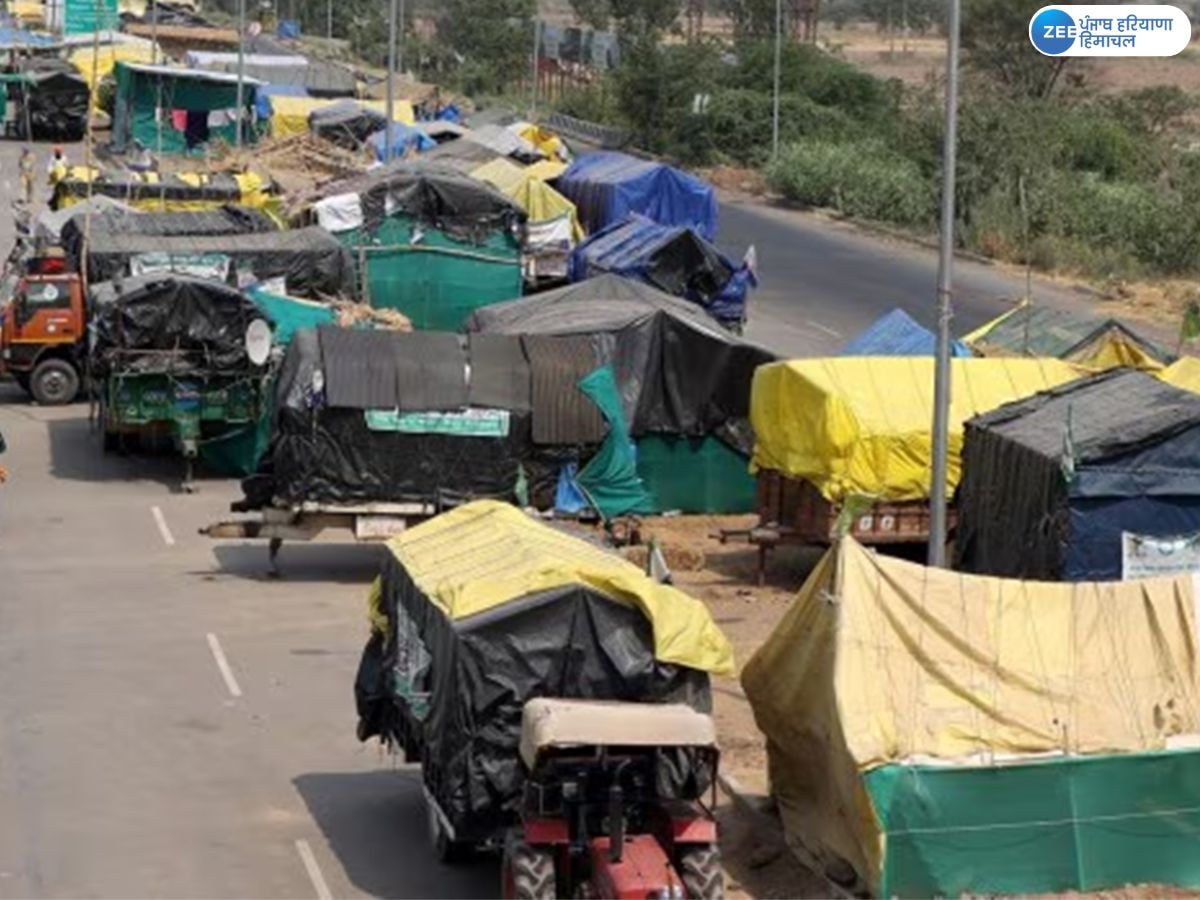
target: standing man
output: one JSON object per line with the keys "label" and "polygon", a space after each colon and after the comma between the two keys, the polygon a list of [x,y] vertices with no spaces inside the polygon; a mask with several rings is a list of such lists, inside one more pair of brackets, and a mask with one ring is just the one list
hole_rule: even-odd
{"label": "standing man", "polygon": [[47,166],[48,180],[53,185],[59,181],[67,175],[69,164],[64,149],[61,145],[55,145],[50,159]]}
{"label": "standing man", "polygon": [[21,153],[19,160],[19,169],[24,199],[27,206],[32,207],[34,192],[35,168],[35,156],[30,146],[26,144]]}

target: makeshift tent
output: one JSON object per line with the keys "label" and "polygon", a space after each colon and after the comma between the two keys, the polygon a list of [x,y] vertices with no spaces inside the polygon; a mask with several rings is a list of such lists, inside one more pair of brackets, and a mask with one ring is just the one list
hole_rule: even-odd
{"label": "makeshift tent", "polygon": [[664,164],[639,159],[617,152],[599,152],[581,155],[558,179],[555,187],[576,205],[588,233],[598,232],[623,219],[630,213],[637,213],[663,225],[693,228],[706,240],[714,241],[717,231],[718,206],[713,188],[695,177]]}
{"label": "makeshift tent", "polygon": [[553,480],[555,473],[541,475],[530,458],[530,370],[515,338],[473,339],[464,350],[456,334],[424,332],[406,333],[321,327],[316,331],[295,331],[282,365],[276,392],[277,417],[267,466],[261,476],[244,484],[249,507],[274,503],[421,503],[439,509],[479,497],[516,500],[521,481]]}
{"label": "makeshift tent", "polygon": [[543,160],[524,167],[524,171],[531,177],[547,182],[555,181],[567,168],[567,164],[554,160]]}
{"label": "makeshift tent", "polygon": [[98,196],[106,196],[143,211],[181,212],[209,210],[230,204],[259,209],[270,209],[277,202],[270,187],[257,174],[248,172],[239,174],[188,172],[166,174],[112,170],[103,171],[76,166],[69,169],[66,176],[55,182],[51,208],[61,210]]}
{"label": "makeshift tent", "polygon": [[1184,356],[1161,371],[1157,374],[1164,382],[1195,393],[1200,393],[1200,360],[1194,357]]}
{"label": "makeshift tent", "polygon": [[624,219],[591,236],[574,250],[571,257],[569,274],[572,281],[582,281],[604,271],[640,279],[662,290],[698,304],[724,324],[739,325],[745,320],[747,293],[758,283],[749,261],[737,267],[691,227],[665,226],[640,215],[631,214]]}
{"label": "makeshift tent", "polygon": [[98,110],[98,89],[101,82],[111,75],[118,62],[152,64],[156,64],[164,59],[164,54],[149,42],[144,43],[114,44],[102,46],[97,49],[89,46],[76,49],[69,55],[69,60],[86,82],[91,92],[93,109]]}
{"label": "makeshift tent", "polygon": [[272,138],[280,139],[309,133],[310,116],[316,111],[328,108],[339,101],[324,99],[318,99],[306,96],[290,96],[273,93],[269,97],[269,133]]}
{"label": "makeshift tent", "polygon": [[[392,144],[391,159],[407,156],[411,153],[418,153],[435,147],[436,143],[419,128],[393,121],[390,126]],[[377,159],[382,162],[388,162],[387,143],[389,129],[385,127],[369,137],[367,143],[375,152]]]}
{"label": "makeshift tent", "polygon": [[[376,735],[421,762],[424,784],[462,842],[492,838],[517,821],[524,778],[517,751],[524,702],[537,696],[685,704],[706,712],[712,707],[708,672],[731,674],[734,665],[730,646],[702,603],[671,587],[658,584],[621,558],[535,521],[508,505],[477,501],[417,526],[389,543],[382,574],[369,593],[371,632],[355,683],[360,740]],[[689,753],[665,753],[659,780],[670,796],[670,786],[712,778]]]}
{"label": "makeshift tent", "polygon": [[967,422],[963,456],[964,476],[958,498],[959,518],[956,546],[960,564],[968,570],[997,575],[1078,581],[1122,577],[1122,531],[1157,538],[1200,532],[1200,397],[1141,372],[1117,369],[1011,404]]}
{"label": "makeshift tent", "polygon": [[[903,310],[896,308],[878,319],[846,344],[839,352],[838,356],[934,356],[936,351],[936,335],[922,326]],[[961,341],[951,341],[951,356],[958,357],[971,357],[974,353]]]}
{"label": "makeshift tent", "polygon": [[1113,318],[1103,318],[1023,303],[961,339],[982,356],[1027,356],[1065,359],[1095,369],[1103,369],[1124,366],[1153,370],[1158,369],[1174,360],[1174,355],[1138,334],[1127,325]]}
{"label": "makeshift tent", "polygon": [[928,568],[873,553],[846,539],[822,559],[775,630],[744,668],[741,681],[767,743],[771,784],[789,845],[815,857],[818,869],[851,891],[879,896],[950,897],[1085,891],[1147,883],[1200,887],[1200,750],[1200,671],[1194,662],[1199,606],[1192,577],[1120,583],[1056,584],[1002,580]]}
{"label": "makeshift tent", "polygon": [[[210,141],[219,140],[231,146],[236,143],[237,127],[238,76],[228,74],[117,61],[115,68],[116,78],[116,96],[112,135],[113,150],[121,154],[136,140],[146,147],[161,148],[163,153],[180,154],[201,152]],[[256,89],[262,82],[247,77],[243,84],[243,136],[246,141],[253,141],[255,134]],[[160,111],[169,121],[159,122]]]}
{"label": "makeshift tent", "polygon": [[542,126],[523,121],[519,121],[508,126],[508,130],[528,143],[547,158],[556,160],[568,158],[569,154],[565,144],[559,136],[549,129]]}
{"label": "makeshift tent", "polygon": [[463,136],[463,140],[481,145],[491,150],[500,156],[526,163],[531,163],[544,159],[545,155],[532,144],[503,126],[492,124],[469,129]]}
{"label": "makeshift tent", "polygon": [[[94,210],[90,219],[92,233],[106,232],[116,234],[170,236],[209,236],[260,233],[276,231],[279,226],[262,211],[232,205],[202,212],[159,213],[141,212],[116,204],[116,208]],[[84,231],[87,224],[86,210],[76,211],[79,207],[72,207],[65,211],[71,214],[60,230],[60,241],[68,257],[77,268],[80,264],[84,240]]]}
{"label": "makeshift tent", "polygon": [[[306,59],[302,57],[247,54],[244,66],[245,75],[270,85],[299,87],[312,96],[325,98],[354,97],[357,81],[352,70],[337,63]],[[235,53],[200,53],[194,50],[189,56],[199,56],[206,61],[195,66],[204,70],[237,75],[238,65]]]}
{"label": "makeshift tent", "polygon": [[76,215],[87,215],[89,209],[93,216],[98,216],[111,212],[137,214],[134,208],[98,193],[92,200],[83,202],[58,210],[48,208],[39,213],[35,220],[34,237],[51,245],[61,244],[63,229]]}
{"label": "makeshift tent", "polygon": [[87,84],[68,63],[55,59],[35,59],[23,63],[20,72],[0,75],[0,87],[13,112],[8,124],[21,134],[29,134],[33,139],[44,140],[75,141],[82,139],[86,129],[89,96]]}
{"label": "makeshift tent", "polygon": [[93,279],[107,280],[147,271],[203,272],[218,279],[244,284],[248,281],[264,282],[282,279],[287,292],[306,297],[354,296],[353,264],[345,248],[333,237],[316,227],[277,232],[212,235],[151,235],[97,228],[95,221],[87,243],[88,271]]}
{"label": "makeshift tent", "polygon": [[327,196],[312,207],[317,222],[349,247],[357,258],[364,296],[373,307],[398,309],[419,329],[457,331],[473,310],[483,305],[520,296],[522,287],[521,256],[526,214],[514,202],[490,186],[445,167],[421,162],[398,161],[358,178],[328,187]]}
{"label": "makeshift tent", "polygon": [[464,174],[469,174],[488,164],[501,160],[509,162],[504,156],[481,144],[464,140],[458,140],[440,144],[423,155],[423,161],[454,169]]}
{"label": "makeshift tent", "polygon": [[741,340],[720,327],[695,306],[636,281],[607,274],[576,285],[475,311],[467,330],[495,334],[521,335],[534,372],[534,442],[571,447],[596,443],[595,422],[585,414],[590,405],[573,386],[583,375],[604,364],[612,367],[621,396],[624,415],[636,443],[638,471],[658,511],[739,513],[752,509],[753,481],[746,468],[750,447],[745,437],[750,384],[756,367],[774,360],[771,353]]}
{"label": "makeshift tent", "polygon": [[[405,99],[395,98],[392,110],[392,121],[411,126],[416,124],[416,117],[411,101]],[[386,100],[367,100],[358,100],[359,105],[381,117],[387,118],[387,108]]]}
{"label": "makeshift tent", "polygon": [[[855,494],[883,501],[921,500],[929,496],[932,458],[933,359],[918,357],[841,357],[780,362],[757,369],[753,382],[750,414],[756,437],[753,462],[757,467],[808,480],[828,499],[838,503]],[[952,361],[947,487],[952,494],[959,481],[963,423],[981,413],[1079,377],[1081,370],[1060,360],[958,359]]]}

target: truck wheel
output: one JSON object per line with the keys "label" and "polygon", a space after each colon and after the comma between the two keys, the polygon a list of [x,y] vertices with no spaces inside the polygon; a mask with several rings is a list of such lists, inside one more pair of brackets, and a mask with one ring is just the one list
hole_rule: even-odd
{"label": "truck wheel", "polygon": [[433,805],[427,801],[427,819],[430,838],[437,859],[444,864],[452,864],[460,861],[469,855],[469,845],[453,840],[443,825]]}
{"label": "truck wheel", "polygon": [[724,880],[719,851],[715,845],[700,845],[685,849],[680,857],[680,876],[684,886],[686,895],[691,900],[724,900]]}
{"label": "truck wheel", "polygon": [[546,849],[519,842],[510,842],[505,849],[502,865],[502,897],[506,900],[555,900],[557,895],[554,859],[552,853]]}
{"label": "truck wheel", "polygon": [[33,397],[40,405],[47,406],[65,405],[74,401],[79,391],[80,381],[78,373],[70,363],[60,359],[47,359],[37,365],[31,376],[30,387]]}

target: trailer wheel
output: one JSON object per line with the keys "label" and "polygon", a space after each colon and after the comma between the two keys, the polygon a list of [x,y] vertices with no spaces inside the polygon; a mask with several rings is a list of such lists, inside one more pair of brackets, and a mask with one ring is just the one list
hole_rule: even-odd
{"label": "trailer wheel", "polygon": [[53,358],[44,360],[35,367],[30,377],[30,390],[37,403],[44,406],[55,406],[68,404],[74,401],[79,392],[80,384],[79,374],[69,362],[61,359]]}
{"label": "trailer wheel", "polygon": [[506,900],[555,900],[557,894],[554,858],[550,850],[511,840],[506,846],[502,863],[502,887],[501,896]]}
{"label": "trailer wheel", "polygon": [[443,825],[439,816],[432,803],[427,800],[427,819],[430,838],[437,859],[444,864],[451,864],[461,861],[469,855],[470,848],[467,844],[453,840]]}
{"label": "trailer wheel", "polygon": [[724,880],[719,851],[715,845],[699,845],[686,848],[680,856],[680,875],[687,897],[691,900],[724,900]]}

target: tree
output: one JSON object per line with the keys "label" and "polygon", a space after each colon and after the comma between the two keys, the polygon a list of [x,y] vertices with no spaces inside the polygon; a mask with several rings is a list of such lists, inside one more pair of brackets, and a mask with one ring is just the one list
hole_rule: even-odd
{"label": "tree", "polygon": [[1012,96],[1035,99],[1046,98],[1053,92],[1068,61],[1064,58],[1046,57],[1031,51],[1028,35],[1029,22],[1035,12],[1044,5],[1040,0],[964,0],[962,15],[962,43],[965,67],[980,75],[983,81],[997,86]]}
{"label": "tree", "polygon": [[439,38],[461,58],[459,74],[463,89],[471,93],[499,93],[510,83],[515,73],[524,72],[532,36],[533,18],[537,8],[536,0],[445,0],[437,25]]}
{"label": "tree", "polygon": [[632,41],[647,39],[658,39],[677,22],[683,7],[683,0],[571,0],[572,9],[581,20],[599,30],[614,26],[623,40]]}

